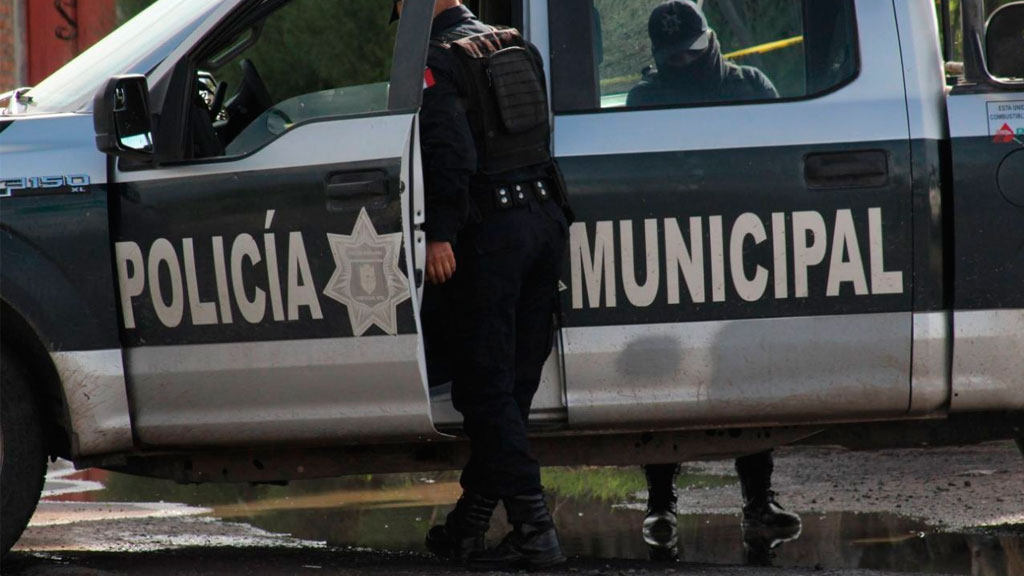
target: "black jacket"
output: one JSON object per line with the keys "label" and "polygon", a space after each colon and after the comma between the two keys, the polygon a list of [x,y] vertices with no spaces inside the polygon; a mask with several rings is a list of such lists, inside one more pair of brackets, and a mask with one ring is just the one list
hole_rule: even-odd
{"label": "black jacket", "polygon": [[712,31],[711,40],[706,53],[698,60],[685,68],[673,69],[665,63],[659,63],[659,71],[646,73],[642,81],[628,92],[627,106],[677,105],[718,102],[767,100],[778,98],[778,93],[770,80],[758,68],[737,65],[724,59],[717,39]]}
{"label": "black jacket", "polygon": [[457,72],[459,66],[452,52],[436,44],[492,31],[491,27],[479,21],[468,8],[460,5],[444,11],[435,18],[431,32],[432,42],[428,55],[423,101],[419,116],[424,166],[426,213],[424,228],[428,241],[456,242],[459,233],[470,219],[479,218],[479,213],[474,207],[474,198],[489,194],[496,185],[533,180],[550,174],[546,166],[531,167],[500,175],[502,181],[498,182],[479,173],[477,153],[473,131],[466,111],[465,98],[469,91],[464,79]]}

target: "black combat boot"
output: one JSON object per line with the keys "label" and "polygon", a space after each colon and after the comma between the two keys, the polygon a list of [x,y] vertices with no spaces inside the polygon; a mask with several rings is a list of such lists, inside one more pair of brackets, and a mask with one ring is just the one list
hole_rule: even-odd
{"label": "black combat boot", "polygon": [[472,553],[485,550],[485,535],[488,529],[492,514],[499,500],[470,492],[464,492],[456,504],[455,508],[449,513],[444,524],[434,526],[430,529],[426,538],[426,548],[439,557],[463,561]]}
{"label": "black combat boot", "polygon": [[750,499],[744,497],[743,518],[742,525],[744,529],[756,529],[789,530],[799,531],[801,524],[800,518],[797,514],[787,511],[775,501],[775,493],[769,490],[762,494]]}
{"label": "black combat boot", "polygon": [[784,528],[743,528],[743,539],[746,564],[753,566],[772,566],[776,555],[776,549],[785,543],[796,539],[800,536],[801,528],[799,524],[794,527]]}
{"label": "black combat boot", "polygon": [[566,559],[562,551],[555,527],[542,493],[537,494],[516,496],[504,500],[508,519],[514,528],[497,547],[469,556],[470,567],[491,570],[542,569],[564,563]]}
{"label": "black combat boot", "polygon": [[736,468],[739,476],[744,504],[742,526],[743,530],[765,530],[774,531],[773,536],[783,538],[799,533],[801,521],[798,515],[787,511],[775,501],[775,494],[771,489],[771,477],[773,470],[773,459],[770,451],[736,459]]}
{"label": "black combat boot", "polygon": [[656,464],[643,466],[648,488],[647,511],[642,530],[644,540],[649,547],[650,560],[659,561],[673,561],[678,559],[679,553],[676,509],[678,497],[676,486],[676,480],[681,468],[680,464]]}

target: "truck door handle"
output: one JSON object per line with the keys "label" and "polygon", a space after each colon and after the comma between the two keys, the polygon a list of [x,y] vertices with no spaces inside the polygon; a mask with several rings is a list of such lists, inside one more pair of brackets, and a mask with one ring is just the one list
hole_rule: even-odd
{"label": "truck door handle", "polygon": [[878,187],[886,185],[889,179],[889,165],[887,152],[878,150],[833,153],[810,154],[805,157],[805,180],[809,189],[832,189]]}
{"label": "truck door handle", "polygon": [[335,172],[328,174],[324,182],[326,204],[328,211],[342,212],[352,210],[357,210],[363,207],[382,208],[390,201],[392,196],[387,173],[381,170],[369,171]]}

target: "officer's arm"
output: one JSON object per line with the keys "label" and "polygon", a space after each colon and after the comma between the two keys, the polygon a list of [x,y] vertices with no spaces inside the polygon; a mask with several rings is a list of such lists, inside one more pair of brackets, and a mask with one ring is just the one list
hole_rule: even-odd
{"label": "officer's arm", "polygon": [[426,220],[423,228],[429,241],[454,243],[469,214],[469,182],[477,164],[476,151],[468,119],[454,79],[454,65],[445,55],[437,56],[433,49],[428,64],[430,69],[420,114],[420,121],[424,169],[426,204]]}

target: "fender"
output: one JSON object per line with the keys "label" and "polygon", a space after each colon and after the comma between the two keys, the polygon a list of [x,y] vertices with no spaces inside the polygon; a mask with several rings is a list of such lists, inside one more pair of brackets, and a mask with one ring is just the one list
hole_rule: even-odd
{"label": "fender", "polygon": [[91,117],[83,114],[22,119],[10,124],[0,137],[0,152],[4,158],[0,171],[0,182],[6,195],[0,195],[0,249],[2,253],[2,297],[23,314],[38,329],[40,338],[50,352],[111,349],[120,349],[118,327],[109,212],[113,207],[108,199],[107,175],[109,159],[95,149]]}
{"label": "fender", "polygon": [[[33,333],[60,381],[59,390],[39,390],[41,394],[63,398],[65,412],[62,418],[69,430],[70,457],[121,452],[133,446],[119,332],[113,271],[107,178],[108,159],[96,150],[90,115],[55,115],[20,119],[8,124],[0,136],[0,153],[4,156],[0,177],[8,193],[0,198],[0,245],[2,300],[24,320],[22,331],[5,331],[5,337],[28,338]],[[48,365],[37,357],[38,366]]]}
{"label": "fender", "polygon": [[[5,222],[0,225],[0,240],[3,244],[2,248],[3,266],[0,270],[0,280],[3,286],[2,298],[35,328],[37,336],[49,352],[119,348],[116,320],[117,309],[88,299],[89,291],[84,284],[97,279],[79,276],[74,267],[67,267],[65,262],[58,263],[51,255],[43,252],[30,240],[13,230]],[[103,284],[108,293],[114,289],[113,281],[111,277]],[[110,249],[103,245],[105,261]]]}

